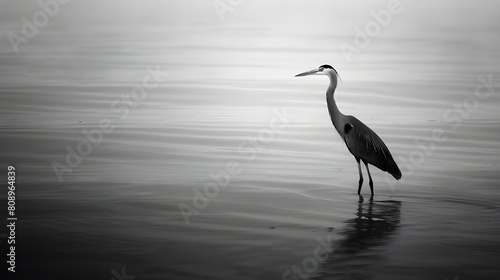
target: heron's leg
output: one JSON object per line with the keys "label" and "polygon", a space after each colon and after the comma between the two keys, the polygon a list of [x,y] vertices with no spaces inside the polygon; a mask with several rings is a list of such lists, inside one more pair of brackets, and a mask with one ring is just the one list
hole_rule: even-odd
{"label": "heron's leg", "polygon": [[373,199],[374,194],[373,187],[373,182],[369,169],[368,164],[369,163],[365,162],[364,163],[366,167],[369,178],[369,184],[371,192],[371,196]]}
{"label": "heron's leg", "polygon": [[362,189],[363,177],[362,172],[360,164],[360,160],[361,159],[357,158],[356,159],[358,166],[359,176],[359,180],[358,195],[360,195],[361,187]]}

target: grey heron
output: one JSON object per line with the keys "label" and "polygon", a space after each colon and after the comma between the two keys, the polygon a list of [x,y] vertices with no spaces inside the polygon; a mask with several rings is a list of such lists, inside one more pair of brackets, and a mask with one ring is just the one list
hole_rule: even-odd
{"label": "grey heron", "polygon": [[342,114],[338,108],[334,98],[335,90],[337,86],[337,78],[340,77],[337,71],[331,65],[323,65],[315,69],[298,74],[294,77],[313,75],[325,75],[329,77],[330,83],[326,93],[326,98],[329,114],[333,125],[344,141],[348,149],[355,158],[357,162],[359,174],[359,181],[358,194],[362,200],[361,194],[360,194],[363,182],[363,178],[360,161],[364,162],[369,178],[369,184],[371,192],[371,199],[374,195],[373,186],[373,181],[369,169],[368,164],[372,164],[380,169],[389,173],[398,181],[402,175],[400,170],[386,145],[376,133],[366,125],[353,116]]}

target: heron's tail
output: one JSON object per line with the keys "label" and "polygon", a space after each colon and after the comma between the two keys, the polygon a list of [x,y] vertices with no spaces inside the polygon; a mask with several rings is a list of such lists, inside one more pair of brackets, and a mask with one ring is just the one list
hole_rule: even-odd
{"label": "heron's tail", "polygon": [[402,174],[399,168],[394,160],[392,160],[389,165],[388,167],[389,167],[387,171],[388,172],[396,179],[398,180],[401,179],[402,175]]}

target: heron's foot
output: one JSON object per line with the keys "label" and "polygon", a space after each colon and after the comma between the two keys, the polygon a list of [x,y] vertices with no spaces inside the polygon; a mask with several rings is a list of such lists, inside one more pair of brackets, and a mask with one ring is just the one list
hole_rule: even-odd
{"label": "heron's foot", "polygon": [[374,200],[374,196],[372,195],[369,200],[371,204]]}
{"label": "heron's foot", "polygon": [[365,202],[364,201],[364,199],[362,195],[357,196],[359,197],[359,198],[358,202],[361,203]]}

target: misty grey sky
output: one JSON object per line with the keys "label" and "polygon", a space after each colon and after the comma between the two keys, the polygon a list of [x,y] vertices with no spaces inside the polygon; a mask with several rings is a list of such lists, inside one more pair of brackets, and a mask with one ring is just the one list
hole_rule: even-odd
{"label": "misty grey sky", "polygon": [[[299,27],[309,30],[327,30],[331,28],[342,28],[343,24],[360,24],[369,19],[371,11],[377,11],[386,7],[389,1],[363,1],[359,2],[345,1],[286,1],[244,0],[230,12],[224,13],[224,21],[220,22],[213,4],[218,1],[227,2],[223,0],[216,0],[162,1],[158,0],[140,1],[99,1],[93,0],[87,1],[73,0],[61,7],[61,12],[51,20],[45,30],[60,29],[79,29],[104,24],[139,26],[153,23],[159,25],[185,25],[197,23],[210,24],[217,24],[234,23],[249,24],[253,23]],[[482,1],[478,2],[466,1],[418,1],[400,0],[404,10],[398,23],[399,28],[391,28],[393,32],[399,32],[410,31],[414,29],[426,32],[432,32],[431,27],[436,24],[456,26],[460,24],[464,28],[475,28],[479,26],[486,28],[497,26],[500,21],[498,14],[500,3],[496,1]],[[22,2],[4,0],[0,5],[0,20],[2,33],[20,29],[22,23],[21,18],[25,15],[28,19],[40,8],[37,1]]]}

